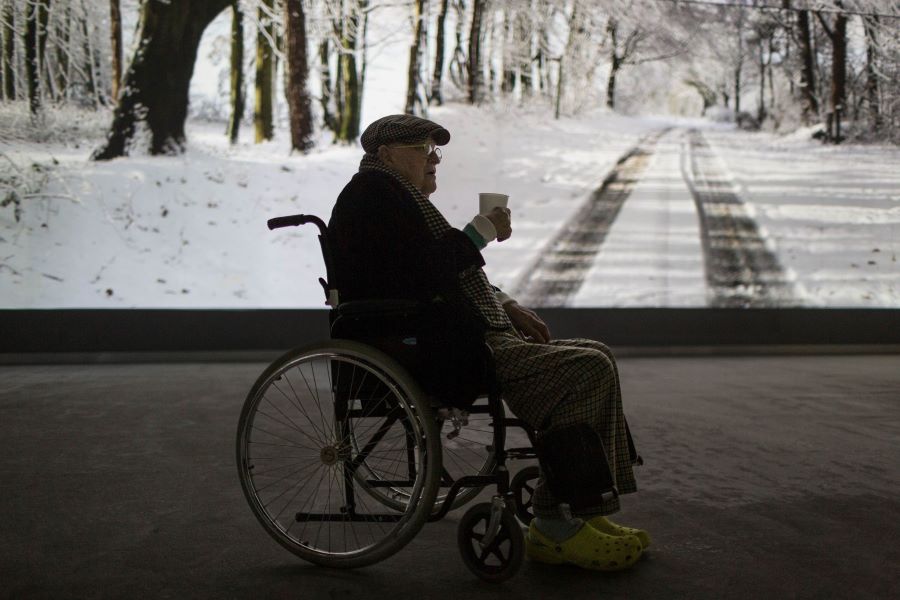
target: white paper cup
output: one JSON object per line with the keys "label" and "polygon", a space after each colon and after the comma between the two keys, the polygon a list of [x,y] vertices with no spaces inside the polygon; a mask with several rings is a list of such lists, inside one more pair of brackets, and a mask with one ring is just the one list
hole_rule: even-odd
{"label": "white paper cup", "polygon": [[504,194],[496,193],[479,193],[479,214],[487,214],[491,212],[493,208],[498,207],[506,208],[508,203],[509,196]]}

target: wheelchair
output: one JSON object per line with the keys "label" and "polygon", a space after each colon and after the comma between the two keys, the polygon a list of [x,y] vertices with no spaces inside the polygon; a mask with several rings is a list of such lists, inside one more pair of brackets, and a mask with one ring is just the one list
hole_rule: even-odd
{"label": "wheelchair", "polygon": [[[404,301],[339,302],[338,292],[328,284],[332,279],[326,224],[314,215],[294,215],[268,220],[269,230],[312,223],[318,227],[327,280],[320,278],[330,308],[331,339],[291,350],[273,362],[256,380],[243,405],[237,432],[236,458],[242,490],[257,520],[280,545],[304,560],[327,567],[354,568],[372,564],[392,556],[407,544],[428,521],[436,521],[473,500],[488,485],[497,489],[489,501],[472,505],[458,523],[457,542],[464,564],[476,575],[487,582],[500,582],[516,574],[525,556],[522,524],[532,520],[531,499],[539,473],[537,465],[529,465],[510,478],[507,460],[536,459],[534,432],[521,420],[507,417],[499,387],[493,376],[490,348],[485,344],[486,377],[483,394],[466,412],[438,403],[411,377],[403,357],[414,351],[415,337],[404,332],[387,338],[372,333],[372,323],[403,323],[415,308]],[[513,429],[521,447],[507,447],[507,433]]]}

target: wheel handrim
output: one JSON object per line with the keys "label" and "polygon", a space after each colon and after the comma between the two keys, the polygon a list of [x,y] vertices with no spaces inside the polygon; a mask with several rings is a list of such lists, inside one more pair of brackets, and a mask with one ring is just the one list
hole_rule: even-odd
{"label": "wheel handrim", "polygon": [[[279,541],[307,557],[350,558],[373,552],[378,547],[396,542],[423,498],[426,464],[423,440],[425,434],[407,393],[390,375],[364,359],[331,351],[302,356],[272,374],[253,399],[240,436],[239,455],[242,481],[250,503],[262,522]],[[363,463],[366,471],[385,481],[404,481],[405,503],[393,514],[375,499],[364,474],[355,473]],[[378,434],[378,443],[362,459],[360,440],[370,440]],[[348,502],[348,473],[352,475],[352,502]],[[336,402],[342,392],[347,397],[342,410]],[[365,394],[377,392],[384,396],[370,397]]]}

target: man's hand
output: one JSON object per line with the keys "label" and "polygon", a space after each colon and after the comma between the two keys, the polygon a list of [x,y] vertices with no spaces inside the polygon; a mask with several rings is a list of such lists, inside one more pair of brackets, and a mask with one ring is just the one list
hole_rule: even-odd
{"label": "man's hand", "polygon": [[491,212],[484,215],[494,226],[497,233],[497,241],[501,242],[507,239],[511,236],[511,211],[507,208],[497,206],[493,208]]}
{"label": "man's hand", "polygon": [[505,303],[503,306],[512,323],[524,336],[532,341],[540,343],[547,343],[550,339],[550,332],[547,326],[534,311],[520,306],[516,301]]}

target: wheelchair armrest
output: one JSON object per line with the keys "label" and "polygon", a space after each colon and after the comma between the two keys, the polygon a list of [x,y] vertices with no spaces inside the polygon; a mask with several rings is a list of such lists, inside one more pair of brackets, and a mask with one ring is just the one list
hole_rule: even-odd
{"label": "wheelchair armrest", "polygon": [[421,303],[413,300],[399,299],[376,299],[372,300],[358,300],[341,303],[334,310],[334,317],[368,317],[381,315],[390,316],[401,314],[418,314],[421,309]]}

